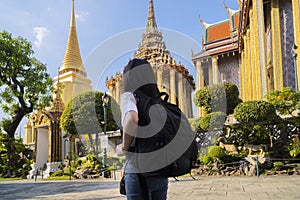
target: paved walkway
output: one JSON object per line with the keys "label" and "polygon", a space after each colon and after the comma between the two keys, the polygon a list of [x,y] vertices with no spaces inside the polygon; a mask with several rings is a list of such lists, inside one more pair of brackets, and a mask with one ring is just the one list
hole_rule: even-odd
{"label": "paved walkway", "polygon": [[[168,199],[173,200],[203,200],[217,200],[228,199],[232,200],[239,199],[245,200],[250,199],[266,200],[273,199],[279,200],[300,199],[300,176],[262,176],[260,177],[197,177],[197,180],[193,180],[189,177],[182,177],[177,181],[170,179],[168,195]],[[119,195],[118,189],[119,181],[111,180],[97,180],[89,181],[85,180],[81,181],[76,180],[68,181],[49,181],[37,180],[35,183],[34,180],[23,180],[19,181],[0,181],[0,200],[33,199],[47,199],[51,200],[60,199],[70,199],[74,200],[81,199],[89,200],[100,199],[127,199],[123,196]]]}

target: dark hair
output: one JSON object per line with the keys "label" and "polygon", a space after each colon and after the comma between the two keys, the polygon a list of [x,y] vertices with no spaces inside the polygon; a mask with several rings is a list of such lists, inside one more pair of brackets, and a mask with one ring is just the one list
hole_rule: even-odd
{"label": "dark hair", "polygon": [[141,91],[148,96],[154,97],[159,95],[159,90],[157,86],[156,79],[152,68],[150,64],[144,59],[139,59],[133,58],[135,59],[130,60],[123,70],[123,78],[124,92],[134,92],[138,90]]}

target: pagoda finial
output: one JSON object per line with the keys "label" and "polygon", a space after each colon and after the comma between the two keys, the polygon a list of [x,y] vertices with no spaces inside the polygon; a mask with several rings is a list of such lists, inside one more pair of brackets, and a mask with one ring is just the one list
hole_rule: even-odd
{"label": "pagoda finial", "polygon": [[[225,4],[225,0],[223,0],[223,3],[224,7],[226,10],[228,14],[228,16],[229,18],[237,12],[240,10],[234,10],[229,7]],[[240,2],[240,0],[237,1]]]}
{"label": "pagoda finial", "polygon": [[72,0],[72,7],[71,20],[70,26],[72,26],[76,27],[75,16],[74,2],[74,0]]}
{"label": "pagoda finial", "polygon": [[200,15],[199,14],[198,18],[204,29],[205,28],[206,29],[207,28],[209,24],[208,24],[201,19]]}
{"label": "pagoda finial", "polygon": [[72,0],[72,11],[71,15],[70,28],[67,45],[65,54],[61,69],[71,68],[73,69],[75,68],[83,70],[82,60],[81,58],[79,46],[76,28],[75,16],[74,1],[75,0]]}
{"label": "pagoda finial", "polygon": [[225,9],[229,9],[228,8],[225,3],[225,0],[223,0],[223,4]]}
{"label": "pagoda finial", "polygon": [[157,27],[155,16],[154,11],[153,0],[149,0],[148,16],[147,24],[146,29],[146,31],[154,29],[158,28]]}

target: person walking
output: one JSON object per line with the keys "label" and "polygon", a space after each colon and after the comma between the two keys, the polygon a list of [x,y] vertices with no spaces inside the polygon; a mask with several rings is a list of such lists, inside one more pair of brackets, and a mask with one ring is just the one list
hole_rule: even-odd
{"label": "person walking", "polygon": [[152,67],[145,59],[136,59],[136,58],[129,61],[123,72],[123,76],[124,92],[121,97],[121,106],[122,118],[121,122],[123,129],[123,141],[121,147],[126,156],[125,171],[125,182],[126,196],[128,200],[163,200],[167,199],[168,181],[168,177],[158,176],[142,176],[139,172],[141,171],[135,165],[132,159],[126,152],[134,152],[134,147],[135,137],[139,137],[138,126],[139,118],[138,114],[137,99],[134,94],[138,91],[150,97],[156,97],[160,94]]}

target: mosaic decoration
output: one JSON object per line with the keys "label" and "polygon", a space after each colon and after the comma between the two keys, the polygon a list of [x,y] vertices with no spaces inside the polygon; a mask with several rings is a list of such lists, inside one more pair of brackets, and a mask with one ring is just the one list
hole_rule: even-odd
{"label": "mosaic decoration", "polygon": [[283,75],[284,87],[290,87],[295,90],[295,78],[294,63],[291,50],[293,49],[294,41],[294,34],[293,21],[292,4],[291,0],[286,0],[284,1],[280,1],[280,11],[281,29],[281,33],[282,57]]}

